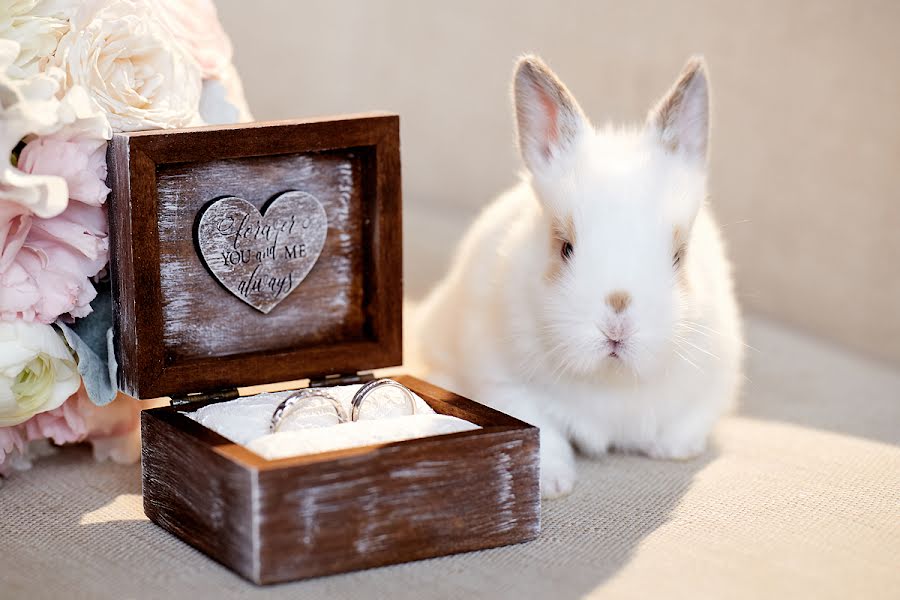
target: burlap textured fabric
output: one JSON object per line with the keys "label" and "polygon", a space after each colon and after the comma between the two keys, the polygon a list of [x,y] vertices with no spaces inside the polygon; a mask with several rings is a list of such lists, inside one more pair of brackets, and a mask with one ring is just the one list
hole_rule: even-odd
{"label": "burlap textured fabric", "polygon": [[756,319],[751,323],[749,380],[742,408],[718,426],[713,447],[700,459],[679,463],[616,455],[600,461],[580,461],[580,481],[573,496],[545,503],[542,536],[528,544],[265,588],[255,587],[148,522],[141,511],[139,468],[94,464],[84,449],[70,449],[7,481],[0,491],[0,598],[56,599],[81,598],[331,598],[648,598],[898,598],[900,576],[900,373]]}

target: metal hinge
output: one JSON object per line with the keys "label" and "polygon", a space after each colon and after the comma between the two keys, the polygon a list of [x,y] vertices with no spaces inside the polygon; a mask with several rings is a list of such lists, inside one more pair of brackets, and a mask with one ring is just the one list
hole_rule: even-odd
{"label": "metal hinge", "polygon": [[309,387],[312,388],[334,386],[355,384],[368,382],[374,379],[374,375],[370,372],[347,375],[341,375],[339,374],[329,375],[322,378],[311,378],[309,381]]}
{"label": "metal hinge", "polygon": [[182,395],[177,395],[171,396],[170,406],[179,406],[199,402],[204,402],[208,403],[232,400],[238,398],[240,395],[237,388],[229,388],[227,389],[210,392],[191,393]]}
{"label": "metal hinge", "polygon": [[[239,398],[240,394],[237,388],[228,388],[219,391],[192,393],[171,396],[170,406],[182,406],[199,402],[208,403],[222,402]],[[313,388],[365,383],[374,379],[374,375],[370,372],[348,375],[334,374],[319,378],[310,378],[308,387]]]}

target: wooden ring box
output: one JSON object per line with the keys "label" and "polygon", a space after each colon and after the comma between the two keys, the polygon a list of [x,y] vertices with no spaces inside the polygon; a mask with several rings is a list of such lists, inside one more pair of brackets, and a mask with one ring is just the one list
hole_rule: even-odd
{"label": "wooden ring box", "polygon": [[[536,538],[540,528],[538,430],[526,423],[407,375],[398,378],[439,413],[456,416],[482,426],[478,430],[277,460],[266,460],[182,414],[209,403],[238,397],[238,387],[306,379],[314,386],[369,380],[372,370],[402,364],[402,282],[399,117],[387,113],[322,119],[116,134],[109,146],[110,226],[115,345],[120,389],[138,398],[172,397],[172,405],[141,412],[144,509],[150,520],[256,584],[282,582],[516,543]],[[212,200],[228,195],[243,198],[258,208],[287,189],[312,193],[327,211],[328,231],[320,257],[301,283],[266,315],[247,304],[219,283],[200,261],[194,235],[199,212]]]}

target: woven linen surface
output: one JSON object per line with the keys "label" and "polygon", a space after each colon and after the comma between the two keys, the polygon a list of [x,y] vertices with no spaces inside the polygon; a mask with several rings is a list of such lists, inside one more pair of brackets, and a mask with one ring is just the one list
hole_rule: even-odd
{"label": "woven linen surface", "polygon": [[0,490],[0,598],[54,599],[83,598],[363,598],[644,598],[654,595],[676,598],[898,598],[900,578],[900,373],[759,321],[752,322],[749,379],[742,409],[719,423],[712,448],[696,461],[663,462],[621,455],[579,463],[580,480],[572,496],[544,503],[542,535],[526,544],[263,588],[255,587],[147,521],[141,509],[139,468],[94,464],[85,449],[68,449],[7,481]]}

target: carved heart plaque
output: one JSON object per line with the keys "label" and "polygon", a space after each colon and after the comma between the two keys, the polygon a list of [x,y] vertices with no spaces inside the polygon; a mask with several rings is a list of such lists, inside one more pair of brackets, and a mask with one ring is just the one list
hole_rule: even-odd
{"label": "carved heart plaque", "polygon": [[237,197],[225,197],[211,203],[202,211],[196,231],[198,251],[202,260],[208,269],[226,289],[246,303],[264,313],[268,313],[303,281],[315,264],[323,248],[327,233],[327,216],[321,204],[313,195],[298,191],[286,191],[264,205],[262,214],[249,202]]}

